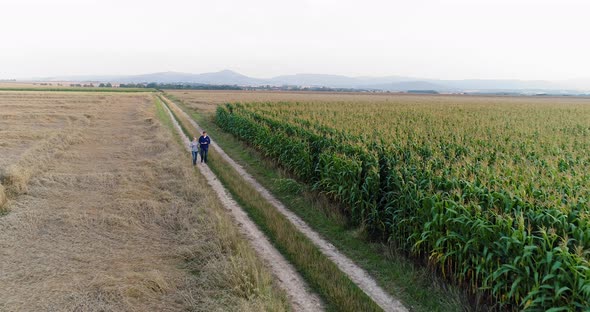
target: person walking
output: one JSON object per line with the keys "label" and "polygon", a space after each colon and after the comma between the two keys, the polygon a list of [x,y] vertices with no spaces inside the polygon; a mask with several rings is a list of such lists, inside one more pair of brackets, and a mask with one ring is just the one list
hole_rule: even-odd
{"label": "person walking", "polygon": [[199,143],[196,137],[194,137],[192,142],[191,140],[190,145],[192,157],[192,160],[193,166],[196,165],[197,161],[197,157],[198,153]]}
{"label": "person walking", "polygon": [[203,162],[207,163],[207,155],[209,146],[211,142],[210,138],[207,136],[207,132],[205,131],[204,130],[198,141],[200,145],[201,164]]}

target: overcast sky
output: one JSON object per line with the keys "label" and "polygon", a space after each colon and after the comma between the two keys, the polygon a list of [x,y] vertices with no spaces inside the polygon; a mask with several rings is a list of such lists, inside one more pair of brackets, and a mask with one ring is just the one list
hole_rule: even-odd
{"label": "overcast sky", "polygon": [[247,75],[263,78],[284,74],[303,73],[319,73],[358,76],[394,75],[450,79],[473,78],[563,79],[590,77],[590,1],[578,0],[406,0],[369,0],[357,1],[335,0],[297,1],[263,0],[234,1],[226,0],[140,0],[0,0],[0,79],[85,74],[137,74],[165,71],[176,71],[197,73],[231,69]]}

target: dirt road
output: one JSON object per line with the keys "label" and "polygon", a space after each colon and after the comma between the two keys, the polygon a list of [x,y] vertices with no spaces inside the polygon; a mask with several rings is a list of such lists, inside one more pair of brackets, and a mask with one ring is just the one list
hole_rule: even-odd
{"label": "dirt road", "polygon": [[[297,229],[303,233],[327,256],[356,284],[385,311],[407,311],[407,308],[398,300],[394,298],[381,288],[373,278],[364,270],[343,254],[334,246],[323,238],[316,232],[312,229],[300,218],[288,209],[265,188],[259,183],[241,166],[232,159],[213,141],[211,145],[231,166],[267,200],[274,205],[276,209],[284,215],[295,225]],[[199,130],[201,129],[198,124],[183,111],[179,110],[191,123],[193,127]],[[171,105],[175,104],[168,101]]]}
{"label": "dirt road", "polygon": [[[295,269],[270,242],[243,210],[234,200],[215,175],[206,165],[201,164],[197,167],[206,178],[209,184],[215,191],[218,197],[226,208],[233,216],[236,222],[239,226],[244,236],[248,238],[253,247],[270,268],[277,280],[279,285],[285,290],[295,311],[322,311],[323,309],[320,298],[316,294],[312,293]],[[188,151],[190,151],[189,145],[190,141],[183,133],[180,126],[170,111],[166,107],[178,133],[182,139]]]}

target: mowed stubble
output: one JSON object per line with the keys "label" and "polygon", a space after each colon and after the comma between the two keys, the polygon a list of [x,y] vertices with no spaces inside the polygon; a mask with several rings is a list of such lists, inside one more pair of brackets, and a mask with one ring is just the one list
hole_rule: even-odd
{"label": "mowed stubble", "polygon": [[234,246],[247,250],[228,218],[219,214],[220,207],[200,177],[194,174],[188,160],[170,132],[158,121],[152,95],[69,93],[7,93],[0,93],[1,169],[3,183],[9,199],[0,218],[0,310],[5,311],[143,311],[224,310],[228,309],[253,310],[274,305],[278,309],[285,307],[285,299],[279,295],[265,296],[251,292],[236,291],[236,286],[249,270],[259,273],[267,288],[271,288],[272,280],[251,252],[245,251],[236,256]]}

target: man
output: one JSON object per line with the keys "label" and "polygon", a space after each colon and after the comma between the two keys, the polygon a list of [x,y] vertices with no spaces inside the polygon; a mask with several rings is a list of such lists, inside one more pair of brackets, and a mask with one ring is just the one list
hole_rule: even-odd
{"label": "man", "polygon": [[200,145],[201,164],[203,162],[207,163],[207,158],[208,148],[211,142],[209,137],[207,136],[207,132],[205,131],[204,130],[198,141]]}
{"label": "man", "polygon": [[191,152],[192,156],[192,161],[194,166],[196,165],[198,152],[198,148],[199,144],[196,137],[193,137],[193,141],[191,142],[190,143]]}

